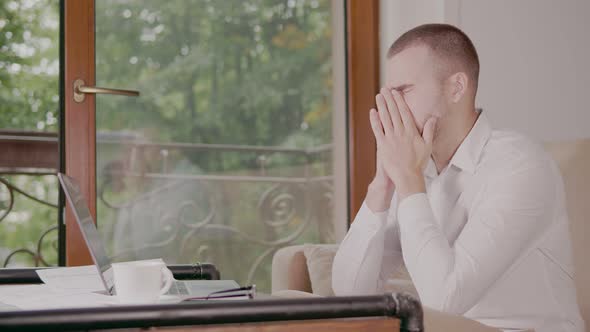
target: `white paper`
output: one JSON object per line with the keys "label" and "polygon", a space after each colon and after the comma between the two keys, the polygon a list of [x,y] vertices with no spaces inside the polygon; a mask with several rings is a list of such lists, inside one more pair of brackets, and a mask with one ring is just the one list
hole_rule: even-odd
{"label": "white paper", "polygon": [[68,289],[57,289],[47,285],[27,285],[25,286],[4,286],[0,287],[0,301],[5,305],[14,306],[20,309],[30,310],[37,309],[76,308],[114,305],[118,304],[117,298],[84,290]]}
{"label": "white paper", "polygon": [[53,288],[58,289],[83,290],[90,291],[105,291],[105,287],[100,277],[97,269],[95,265],[89,265],[87,266],[70,267],[58,268],[44,269],[36,271],[42,281]]}
{"label": "white paper", "polygon": [[[105,287],[101,278],[95,265],[86,265],[88,266],[68,267],[64,267],[38,270],[36,271],[41,280],[47,285],[57,289],[85,290],[90,291],[106,291]],[[161,258],[156,259],[140,260],[143,261],[153,261],[164,262]]]}

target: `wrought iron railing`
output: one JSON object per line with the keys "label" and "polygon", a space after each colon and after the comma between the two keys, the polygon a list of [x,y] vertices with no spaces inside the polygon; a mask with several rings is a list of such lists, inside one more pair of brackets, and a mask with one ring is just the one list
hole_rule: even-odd
{"label": "wrought iron railing", "polygon": [[[124,160],[114,158],[98,169],[98,198],[103,212],[116,219],[110,223],[111,244],[115,248],[111,252],[115,259],[134,258],[137,253],[172,250],[182,259],[190,261],[201,260],[214,260],[215,254],[206,242],[194,244],[196,238],[224,237],[229,241],[237,241],[262,247],[260,253],[250,262],[240,261],[240,257],[235,258],[241,264],[248,264],[246,282],[250,283],[263,262],[279,248],[297,242],[315,221],[320,241],[331,241],[333,230],[333,221],[331,215],[333,181],[331,159],[332,146],[329,144],[309,149],[303,149],[268,146],[254,146],[182,143],[154,143],[118,137],[110,137],[103,134],[98,137],[98,148],[125,149]],[[243,174],[201,174],[170,171],[172,153],[190,154],[204,151],[219,153],[242,153],[255,154],[258,167]],[[263,232],[250,232],[220,217],[228,207],[223,205],[224,197],[243,184],[250,186],[263,186],[250,209],[255,211],[243,214],[254,220],[239,220]],[[163,226],[162,231],[155,229],[159,236],[147,236],[139,246],[126,246],[130,241],[120,240],[129,236],[130,225],[138,214],[137,210],[147,207],[153,211],[158,211],[159,215],[153,218],[153,224]],[[42,248],[52,232],[57,232],[57,225],[41,233],[35,248],[16,248],[6,256],[2,265],[7,266],[16,255],[30,255],[35,266],[48,265]],[[1,211],[0,223],[12,212],[15,194],[40,204],[57,209],[56,205],[40,199],[11,183],[4,178],[0,178],[0,183],[10,195]],[[272,157],[277,154],[302,157],[305,161],[289,176],[274,174],[267,164]],[[0,132],[0,144],[21,144],[24,140],[32,150],[34,143],[44,144],[45,148],[57,152],[57,136],[46,137],[5,135],[4,143]],[[117,196],[126,181],[154,184],[150,189],[123,199]],[[34,160],[25,162],[20,160],[21,174],[35,175],[56,173],[57,167],[53,171],[37,167]],[[182,197],[172,203],[166,201],[167,197],[188,188],[200,188],[200,194],[193,197]],[[0,166],[0,175],[19,172],[5,161]],[[198,209],[205,210],[200,218],[189,218],[189,212]],[[158,160],[144,158],[147,152],[157,155]],[[22,172],[23,165],[27,167],[27,172]],[[150,162],[151,167],[141,167]]]}
{"label": "wrought iron railing", "polygon": [[[23,255],[30,256],[34,266],[47,266],[54,265],[44,258],[44,252],[45,248],[50,247],[57,251],[57,242],[53,241],[50,246],[44,246],[46,240],[51,239],[52,234],[58,232],[57,221],[55,225],[42,232],[39,237],[34,248],[24,246],[13,250],[5,257],[2,266],[5,267],[9,265],[14,257],[18,255]],[[14,208],[16,196],[19,195],[24,199],[26,199],[41,205],[56,209],[58,208],[57,204],[52,203],[42,199],[40,199],[11,183],[4,177],[0,177],[0,185],[7,194],[7,200],[3,200],[3,205],[0,211],[0,223],[5,221]],[[28,173],[25,175],[48,175],[45,173]],[[11,175],[19,175],[14,173]]]}
{"label": "wrought iron railing", "polygon": [[[232,257],[235,264],[249,264],[247,275],[241,282],[252,283],[256,273],[265,260],[281,247],[296,243],[315,221],[319,240],[329,242],[333,239],[332,194],[331,156],[325,158],[332,148],[330,144],[310,149],[298,149],[273,147],[170,143],[170,144],[126,142],[110,142],[102,140],[101,144],[111,144],[128,152],[124,154],[126,160],[114,160],[104,167],[98,185],[98,198],[100,203],[113,212],[110,216],[125,215],[124,219],[115,220],[111,238],[137,232],[131,231],[133,220],[145,220],[145,208],[152,210],[157,217],[147,217],[152,220],[135,226],[136,230],[150,225],[168,230],[163,238],[149,234],[141,238],[138,245],[120,246],[131,240],[117,241],[111,255],[116,259],[140,259],[142,252],[173,250],[175,255],[186,261],[209,260],[218,263],[220,259],[207,243],[193,245],[200,242],[197,238],[224,237],[229,241],[258,246],[264,249],[250,262],[244,262],[242,257]],[[174,173],[166,168],[169,163],[168,157],[173,149],[187,154],[203,151],[256,153],[256,159],[266,161],[271,154],[303,155],[305,161],[295,176],[272,176],[263,162],[258,163],[258,168],[245,175],[205,174]],[[255,213],[244,213],[251,218],[240,219],[239,224],[248,224],[257,231],[240,229],[235,221],[218,218],[225,208],[220,202],[227,193],[227,188],[238,190],[240,184],[265,187],[251,206]],[[109,198],[109,194],[125,186],[123,182],[129,179],[143,183],[159,183],[155,187],[129,199],[116,201]],[[151,150],[152,154],[160,157],[150,163],[160,163],[160,172],[147,172],[142,165],[142,157],[146,150]],[[181,197],[172,204],[166,202],[166,197],[182,191],[182,187],[201,188],[201,194],[196,197]],[[206,212],[198,219],[186,217],[186,211],[206,207]],[[322,170],[318,172],[311,171],[311,165],[322,155],[326,156],[320,162]]]}

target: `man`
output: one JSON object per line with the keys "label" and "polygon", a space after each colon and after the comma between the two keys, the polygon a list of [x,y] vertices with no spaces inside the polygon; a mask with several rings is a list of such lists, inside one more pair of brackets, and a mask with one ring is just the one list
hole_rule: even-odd
{"label": "man", "polygon": [[552,331],[583,331],[584,327],[577,304],[573,279],[571,246],[562,180],[556,165],[540,146],[515,133],[492,130],[485,115],[476,111],[475,104],[479,71],[479,59],[473,44],[463,32],[449,24],[428,24],[410,30],[393,43],[387,54],[387,84],[376,97],[377,108],[369,112],[372,130],[377,142],[377,167],[375,177],[369,186],[365,201],[340,247],[333,263],[333,288],[337,296],[383,292],[386,280],[401,266],[405,265],[423,305],[439,311],[461,315],[503,330],[533,329],[537,332]]}

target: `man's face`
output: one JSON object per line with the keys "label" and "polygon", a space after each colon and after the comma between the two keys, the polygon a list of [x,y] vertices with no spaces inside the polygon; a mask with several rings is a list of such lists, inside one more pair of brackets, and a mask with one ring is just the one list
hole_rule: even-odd
{"label": "man's face", "polygon": [[440,118],[445,114],[445,110],[446,104],[443,97],[443,85],[439,73],[435,68],[436,63],[428,48],[424,46],[415,46],[406,49],[387,60],[386,71],[386,87],[397,89],[403,96],[414,117],[417,127],[421,133],[424,125],[428,119],[433,116]]}

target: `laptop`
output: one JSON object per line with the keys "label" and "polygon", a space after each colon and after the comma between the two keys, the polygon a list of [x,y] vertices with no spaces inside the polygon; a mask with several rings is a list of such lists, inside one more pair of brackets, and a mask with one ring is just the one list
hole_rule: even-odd
{"label": "laptop", "polygon": [[[76,180],[62,173],[58,173],[58,178],[67,198],[71,206],[76,220],[101,278],[106,291],[110,295],[115,295],[114,278],[111,261],[106,252],[105,247],[91,215],[87,204]],[[193,280],[183,281],[175,280],[167,295],[174,295],[186,298],[204,298],[216,293],[227,293],[227,291],[240,291],[247,288],[249,290],[253,287],[245,287],[241,288],[234,280]],[[248,294],[252,298],[252,294]]]}

